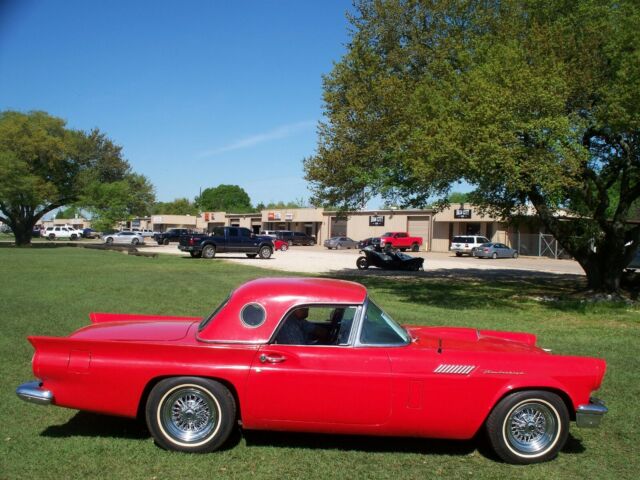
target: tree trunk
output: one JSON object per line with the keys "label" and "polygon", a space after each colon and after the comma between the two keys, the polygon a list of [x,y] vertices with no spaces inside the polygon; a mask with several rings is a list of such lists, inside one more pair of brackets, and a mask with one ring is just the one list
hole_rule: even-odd
{"label": "tree trunk", "polygon": [[31,244],[32,234],[34,223],[29,224],[21,222],[14,222],[9,224],[14,234],[16,246],[25,246]]}

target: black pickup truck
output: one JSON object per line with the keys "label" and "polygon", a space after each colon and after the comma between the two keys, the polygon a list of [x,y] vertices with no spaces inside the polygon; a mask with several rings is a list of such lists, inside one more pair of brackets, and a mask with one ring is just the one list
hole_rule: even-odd
{"label": "black pickup truck", "polygon": [[179,242],[182,236],[187,235],[194,233],[191,229],[177,228],[172,228],[165,232],[159,233],[154,234],[153,239],[160,245],[167,245],[171,242]]}
{"label": "black pickup truck", "polygon": [[274,250],[273,242],[271,237],[263,236],[257,236],[248,229],[239,227],[216,227],[210,235],[202,234],[185,235],[180,238],[178,248],[183,251],[189,252],[192,257],[214,258],[217,253],[244,253],[250,258],[254,258],[258,256],[264,259],[269,259]]}

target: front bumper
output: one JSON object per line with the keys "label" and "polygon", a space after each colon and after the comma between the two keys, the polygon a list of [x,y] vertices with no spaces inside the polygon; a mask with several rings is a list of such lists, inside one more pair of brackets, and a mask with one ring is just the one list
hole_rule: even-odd
{"label": "front bumper", "polygon": [[24,401],[41,405],[50,405],[53,401],[53,394],[51,391],[41,388],[42,382],[36,380],[22,384],[16,389],[16,393],[20,399],[24,400]]}
{"label": "front bumper", "polygon": [[603,416],[608,412],[608,408],[605,406],[603,401],[596,398],[592,397],[588,404],[579,405],[576,412],[576,426],[583,428],[594,428],[599,426]]}

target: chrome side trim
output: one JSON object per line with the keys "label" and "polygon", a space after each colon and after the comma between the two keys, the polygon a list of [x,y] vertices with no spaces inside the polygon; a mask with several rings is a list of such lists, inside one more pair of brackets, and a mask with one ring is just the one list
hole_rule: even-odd
{"label": "chrome side trim", "polygon": [[605,406],[603,401],[596,398],[592,397],[589,404],[579,405],[576,412],[576,426],[583,428],[595,428],[599,426],[603,416],[608,412],[608,408]]}
{"label": "chrome side trim", "polygon": [[41,405],[48,405],[52,403],[53,399],[53,394],[50,390],[41,389],[41,381],[31,381],[21,385],[16,389],[16,393],[20,399],[24,400],[24,401]]}
{"label": "chrome side trim", "polygon": [[451,374],[466,375],[472,372],[476,367],[475,365],[450,364],[449,364],[440,364],[432,373],[447,374]]}

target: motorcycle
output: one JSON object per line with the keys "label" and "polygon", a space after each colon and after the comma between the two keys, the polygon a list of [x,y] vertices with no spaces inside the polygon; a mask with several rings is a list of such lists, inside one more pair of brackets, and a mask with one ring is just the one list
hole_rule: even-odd
{"label": "motorcycle", "polygon": [[373,247],[367,247],[360,251],[365,255],[358,257],[356,264],[357,268],[361,270],[367,269],[371,266],[389,270],[406,270],[413,271],[424,270],[423,266],[424,262],[424,258],[415,257],[396,251],[388,250],[382,251]]}

